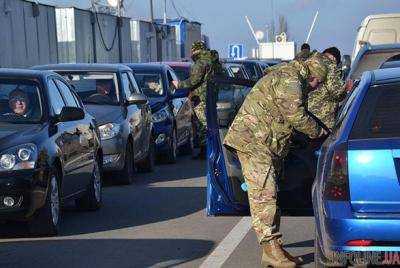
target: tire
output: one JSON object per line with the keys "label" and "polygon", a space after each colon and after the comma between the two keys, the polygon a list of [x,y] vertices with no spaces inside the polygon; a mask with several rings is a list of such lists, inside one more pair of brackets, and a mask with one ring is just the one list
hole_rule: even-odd
{"label": "tire", "polygon": [[133,183],[134,177],[134,161],[133,148],[131,143],[128,143],[125,154],[125,161],[123,170],[118,174],[119,176],[119,182],[124,185],[129,185]]}
{"label": "tire", "polygon": [[189,135],[187,143],[182,146],[180,151],[184,154],[187,155],[191,155],[193,158],[194,154],[195,147],[194,140],[194,127],[192,126],[189,132]]}
{"label": "tire", "polygon": [[153,139],[151,138],[149,146],[149,151],[146,157],[142,162],[137,165],[138,169],[138,171],[143,172],[150,172],[154,171],[155,163],[155,145]]}
{"label": "tire", "polygon": [[97,210],[101,207],[102,201],[102,172],[100,163],[99,159],[96,159],[93,170],[90,182],[87,188],[85,195],[81,198],[80,198],[75,201],[77,208],[85,210],[93,211]]}
{"label": "tire", "polygon": [[28,223],[29,230],[32,235],[49,236],[54,236],[58,234],[59,230],[60,221],[61,215],[61,209],[60,186],[60,181],[59,176],[56,171],[52,171],[49,175],[50,179],[46,199],[44,207],[37,211],[33,218]]}
{"label": "tire", "polygon": [[172,164],[176,163],[177,157],[177,137],[176,130],[174,129],[172,134],[170,146],[169,150],[166,156],[166,159],[167,163]]}

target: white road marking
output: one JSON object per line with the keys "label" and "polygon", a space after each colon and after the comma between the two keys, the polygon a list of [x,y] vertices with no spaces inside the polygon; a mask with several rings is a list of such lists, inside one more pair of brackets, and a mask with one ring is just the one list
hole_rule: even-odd
{"label": "white road marking", "polygon": [[240,243],[244,238],[251,228],[251,217],[243,217],[239,222],[230,232],[216,248],[207,258],[202,264],[199,268],[212,268],[221,267],[226,261]]}

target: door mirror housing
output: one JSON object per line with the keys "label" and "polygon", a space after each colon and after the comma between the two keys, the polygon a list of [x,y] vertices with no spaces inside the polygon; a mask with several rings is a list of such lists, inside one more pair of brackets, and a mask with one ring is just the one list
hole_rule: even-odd
{"label": "door mirror housing", "polygon": [[127,105],[142,104],[146,104],[148,101],[147,97],[143,94],[133,94],[127,98],[126,103]]}
{"label": "door mirror housing", "polygon": [[74,107],[63,107],[60,114],[57,117],[57,121],[60,122],[76,121],[81,120],[85,118],[85,113],[83,109],[82,108]]}
{"label": "door mirror housing", "polygon": [[189,90],[187,89],[177,89],[172,96],[173,99],[181,98],[185,98],[189,96]]}

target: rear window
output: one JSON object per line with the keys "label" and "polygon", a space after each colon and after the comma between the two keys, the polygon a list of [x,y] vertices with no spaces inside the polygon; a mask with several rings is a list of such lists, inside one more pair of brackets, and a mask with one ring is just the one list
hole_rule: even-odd
{"label": "rear window", "polygon": [[372,86],[368,91],[364,99],[350,135],[350,139],[384,138],[400,137],[400,121],[398,117],[400,113],[400,83],[390,84]]}
{"label": "rear window", "polygon": [[364,55],[360,60],[357,66],[354,67],[355,69],[350,78],[353,80],[355,79],[359,79],[365,71],[369,71],[377,69],[385,62],[389,59],[396,55],[400,54],[400,49],[396,50],[374,51],[367,52]]}

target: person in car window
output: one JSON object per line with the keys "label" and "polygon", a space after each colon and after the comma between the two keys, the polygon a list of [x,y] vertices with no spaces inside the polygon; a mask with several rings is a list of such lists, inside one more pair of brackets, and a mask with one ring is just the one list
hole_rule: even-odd
{"label": "person in car window", "polygon": [[280,175],[283,159],[287,156],[290,146],[291,139],[296,130],[312,138],[317,138],[327,134],[307,112],[306,107],[307,91],[316,89],[326,80],[327,68],[320,57],[315,56],[304,62],[296,61],[281,66],[259,80],[249,93],[234,120],[225,138],[224,143],[228,148],[236,151],[240,161],[244,178],[246,182],[253,226],[263,250],[262,261],[262,266],[285,267],[296,267],[300,260],[292,256],[283,249],[279,231],[280,217],[276,201],[277,195],[276,183]]}
{"label": "person in car window", "polygon": [[162,85],[161,85],[156,77],[148,77],[145,82],[146,83],[146,87],[150,89],[155,92],[155,93],[160,94],[162,90]]}
{"label": "person in car window", "polygon": [[113,80],[97,80],[96,83],[96,90],[97,92],[89,96],[86,100],[86,101],[93,102],[99,102],[112,103],[115,98],[111,95],[111,91],[113,87]]}
{"label": "person in car window", "polygon": [[12,111],[11,113],[7,113],[6,115],[14,115],[18,116],[27,117],[28,116],[29,106],[29,99],[27,94],[22,90],[18,88],[9,93],[9,106]]}

